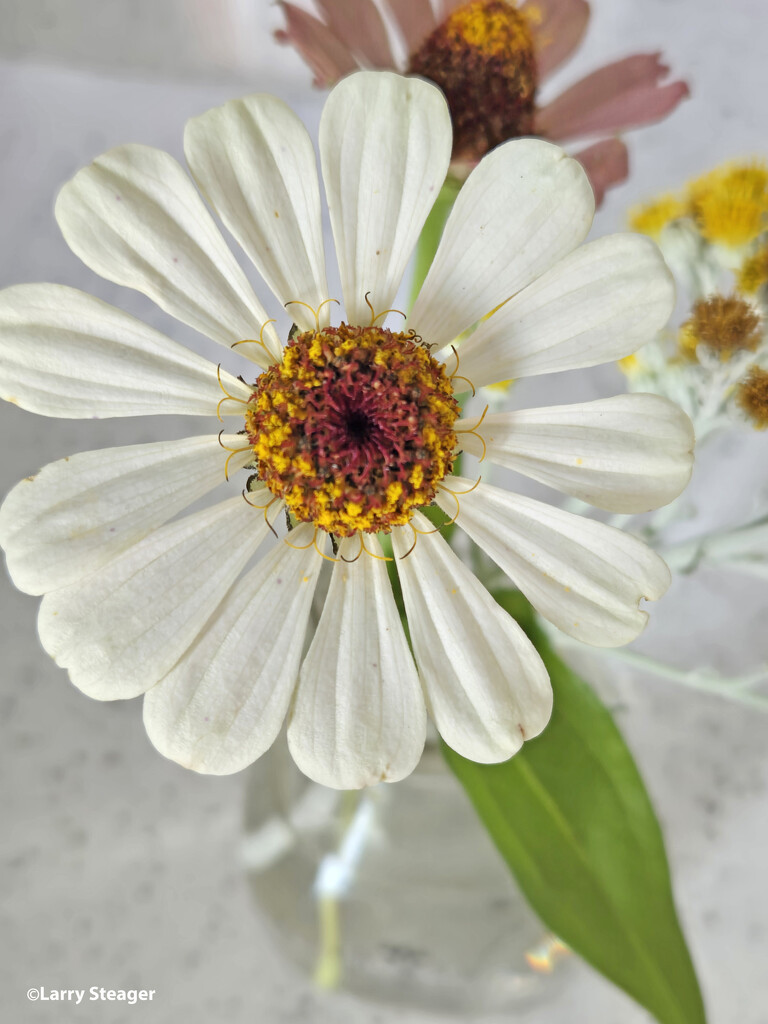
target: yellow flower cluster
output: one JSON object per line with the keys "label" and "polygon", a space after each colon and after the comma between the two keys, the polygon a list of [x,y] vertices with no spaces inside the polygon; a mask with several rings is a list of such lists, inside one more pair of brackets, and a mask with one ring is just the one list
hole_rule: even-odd
{"label": "yellow flower cluster", "polygon": [[768,166],[764,161],[755,160],[747,162],[728,162],[689,183],[681,194],[668,193],[635,208],[630,213],[630,225],[639,232],[658,238],[664,228],[674,220],[687,217],[693,221],[704,239],[711,243],[736,248],[750,245],[768,226]]}
{"label": "yellow flower cluster", "polygon": [[740,291],[747,295],[755,295],[762,288],[768,285],[768,241],[760,244],[743,262],[737,274],[737,285]]}
{"label": "yellow flower cluster", "polygon": [[[768,163],[758,160],[724,163],[689,183],[680,193],[667,193],[631,210],[629,218],[631,227],[658,240],[673,266],[689,276],[699,296],[677,333],[675,347],[667,345],[673,338],[660,339],[655,350],[622,359],[618,366],[634,384],[652,386],[656,377],[663,394],[665,385],[661,378],[668,375],[671,380],[683,374],[693,388],[722,387],[724,404],[736,403],[757,429],[768,429],[768,385],[766,321],[768,317]],[[731,294],[718,293],[727,275],[732,278]],[[680,234],[664,231],[674,221],[686,226]],[[717,369],[718,362],[733,368],[723,376]],[[693,374],[699,383],[695,386],[688,374]]]}

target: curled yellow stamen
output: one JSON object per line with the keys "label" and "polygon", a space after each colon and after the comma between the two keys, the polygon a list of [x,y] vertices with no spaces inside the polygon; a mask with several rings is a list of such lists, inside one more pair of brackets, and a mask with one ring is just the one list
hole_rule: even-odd
{"label": "curled yellow stamen", "polygon": [[264,506],[256,504],[248,500],[246,488],[242,490],[242,495],[247,504],[254,508],[262,510],[264,515],[265,523],[273,534],[277,537],[279,536],[273,526],[269,521],[268,516],[268,510],[274,503],[281,501],[276,497],[274,497]]}
{"label": "curled yellow stamen", "polygon": [[349,564],[351,564],[359,560],[359,559],[363,553],[364,548],[364,544],[362,532],[357,534],[360,544],[360,548],[356,556],[351,559],[347,559],[343,554],[339,553],[339,556],[341,560]]}
{"label": "curled yellow stamen", "polygon": [[456,379],[464,379],[471,389],[472,395],[474,397],[476,393],[474,385],[467,377],[458,374],[458,371],[460,363],[458,352],[453,344],[450,345],[456,360],[456,367],[454,373],[449,376],[449,380],[452,382]]}
{"label": "curled yellow stamen", "polygon": [[453,523],[457,520],[460,513],[460,506],[459,502],[458,497],[454,492],[447,488],[441,488],[453,497],[457,507],[457,511],[451,520],[445,525],[449,525]]}
{"label": "curled yellow stamen", "polygon": [[402,555],[399,560],[401,561],[408,557],[415,549],[418,541],[419,533],[413,525],[412,523],[409,523],[413,530],[414,534],[414,538],[413,542],[411,546],[406,553]]}
{"label": "curled yellow stamen", "polygon": [[294,550],[306,550],[311,547],[315,543],[317,528],[314,529],[312,538],[307,544],[303,545],[297,545],[290,542],[287,537],[283,539],[285,544]]}
{"label": "curled yellow stamen", "polygon": [[322,558],[333,563],[339,560],[327,555],[321,551],[317,543],[318,527],[314,527],[312,538],[306,545],[297,545],[290,542],[287,537],[283,538],[283,542],[288,546],[295,550],[306,550],[313,546],[317,553]]}
{"label": "curled yellow stamen", "polygon": [[261,326],[259,339],[245,339],[234,343],[229,347],[234,348],[244,344],[253,344],[260,345],[267,353],[271,358],[273,356],[263,339],[263,334],[266,327],[270,324],[278,322],[274,319],[269,319]]}
{"label": "curled yellow stamen", "polygon": [[487,448],[485,440],[478,431],[489,409],[489,405],[486,406],[477,423],[474,428],[458,429],[455,431],[458,435],[464,433],[473,435],[480,441],[483,447],[483,455],[478,461],[482,463],[485,459],[487,454]]}
{"label": "curled yellow stamen", "polygon": [[444,482],[442,482],[438,485],[438,489],[444,490],[455,495],[462,495],[470,493],[478,487],[482,479],[480,475],[473,485],[467,489],[459,491],[454,491],[450,488],[446,486]]}
{"label": "curled yellow stamen", "polygon": [[368,550],[365,546],[364,538],[361,532],[362,545],[363,551],[371,557],[380,560],[390,562],[394,560],[393,558],[388,556],[382,555],[378,555]]}
{"label": "curled yellow stamen", "polygon": [[339,561],[339,559],[328,555],[321,551],[317,543],[317,538],[318,528],[316,528],[314,537],[313,542],[316,551],[320,556],[320,557],[332,563],[335,563]]}
{"label": "curled yellow stamen", "polygon": [[224,432],[222,429],[217,436],[218,443],[222,449],[229,453],[225,462],[225,479],[229,482],[228,470],[230,461],[234,455],[247,451],[251,451],[252,449],[251,445],[248,445],[235,449],[230,448],[222,442],[221,437]]}
{"label": "curled yellow stamen", "polygon": [[222,417],[220,413],[221,405],[228,400],[243,405],[248,405],[247,400],[246,400],[230,395],[224,386],[221,377],[221,365],[220,362],[217,366],[217,378],[220,388],[224,393],[225,397],[221,399],[217,405],[216,412],[217,419],[222,423]]}
{"label": "curled yellow stamen", "polygon": [[301,305],[309,310],[312,314],[315,320],[316,330],[320,332],[320,312],[325,305],[334,302],[338,305],[339,301],[333,298],[329,298],[320,303],[320,305],[316,309],[307,303],[300,300],[290,300],[285,303],[285,308],[293,304]]}

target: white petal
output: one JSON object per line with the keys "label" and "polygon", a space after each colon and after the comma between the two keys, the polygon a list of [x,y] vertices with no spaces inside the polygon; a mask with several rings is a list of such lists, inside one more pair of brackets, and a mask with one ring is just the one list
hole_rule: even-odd
{"label": "white petal", "polygon": [[164,676],[196,638],[268,531],[264,517],[238,497],[160,528],[88,578],[44,596],[37,625],[43,645],[60,666],[68,669],[72,682],[91,697],[107,700],[132,697],[144,692]]}
{"label": "white petal", "polygon": [[[253,262],[282,305],[299,299],[316,309],[329,297],[325,274],[320,198],[315,153],[310,137],[300,120],[283,101],[264,93],[233,101],[189,121],[185,132],[185,153],[191,170],[203,194]],[[294,320],[304,329],[316,326],[313,314],[301,305],[287,307]],[[323,322],[328,323],[328,306],[322,310]]]}
{"label": "white petal", "polygon": [[410,774],[420,759],[425,740],[426,718],[424,698],[399,617],[379,543],[374,536],[366,536],[366,546],[376,557],[360,551],[358,536],[342,542],[339,553],[354,561],[336,563],[322,615],[302,669],[288,731],[289,748],[299,768],[312,779],[331,788],[354,789],[384,781],[393,782]]}
{"label": "white petal", "polygon": [[[67,244],[90,268],[110,281],[141,291],[174,317],[227,346],[244,339],[257,339],[268,318],[186,173],[168,153],[144,145],[126,145],[111,150],[80,171],[62,188],[56,203],[56,217]],[[264,367],[275,361],[255,344],[238,349]],[[263,336],[274,354],[279,354],[281,347],[270,325]]]}
{"label": "white petal", "polygon": [[509,141],[485,156],[467,179],[450,214],[436,255],[408,322],[428,343],[443,346],[519,291],[583,241],[590,227],[594,211],[594,197],[583,167],[553,144],[531,139]]}
{"label": "white petal", "polygon": [[[104,418],[122,416],[166,414],[185,415],[215,415],[225,387],[230,394],[247,402],[251,389],[222,370],[220,387],[215,366],[125,313],[77,289],[51,284],[23,284],[0,291],[0,386],[2,398],[35,413],[63,418]],[[230,401],[221,406],[223,414],[242,414],[242,406]]]}
{"label": "white petal", "polygon": [[642,542],[618,529],[482,483],[469,493],[459,493],[472,487],[472,482],[453,476],[446,481],[457,497],[440,490],[436,501],[450,515],[454,515],[459,502],[458,523],[513,581],[544,617],[570,636],[596,646],[615,647],[632,641],[643,629],[649,616],[638,608],[640,599],[655,600],[662,596],[670,584],[670,573],[663,560]]}
{"label": "white petal", "polygon": [[449,112],[443,95],[432,83],[387,72],[360,72],[342,80],[331,92],[322,115],[319,137],[322,168],[341,276],[346,313],[349,323],[365,325],[370,322],[371,312],[365,302],[366,292],[377,315],[392,306],[401,279],[427,216],[444,181],[450,159],[452,133]]}
{"label": "white petal", "polygon": [[510,300],[462,343],[459,351],[461,371],[477,387],[507,379],[590,366],[624,357],[654,338],[666,324],[674,306],[676,286],[655,242],[640,235],[618,234],[598,239],[580,248]]}
{"label": "white petal", "polygon": [[[241,770],[265,752],[276,738],[286,715],[298,673],[313,596],[323,559],[311,546],[300,550],[279,542],[259,564],[234,587],[200,639],[161,682],[145,695],[144,720],[150,740],[163,755],[193,770],[213,774],[227,774]],[[299,546],[312,540],[312,528],[306,524],[293,531],[291,541]]]}
{"label": "white petal", "polygon": [[462,449],[520,473],[602,509],[625,513],[641,513],[667,504],[681,493],[691,477],[695,439],[690,419],[677,405],[659,395],[632,393],[585,403],[486,415],[476,434],[462,433],[477,425],[477,418],[456,422]]}
{"label": "white petal", "polygon": [[[46,466],[36,475],[22,480],[8,495],[0,510],[0,543],[6,552],[9,571],[18,589],[34,595],[71,584],[92,573],[222,482],[227,454],[213,435],[79,453]],[[232,457],[229,468],[231,473],[252,458],[251,451]],[[221,442],[235,448],[241,437],[223,437]]]}
{"label": "white petal", "polygon": [[412,551],[413,534],[406,526],[393,531],[392,536],[414,652],[436,726],[446,743],[466,758],[486,764],[506,760],[520,749],[524,740],[539,734],[548,722],[552,706],[552,693],[548,675],[539,655],[519,625],[497,603],[439,534],[430,534],[431,524],[418,513],[412,521],[422,533]]}

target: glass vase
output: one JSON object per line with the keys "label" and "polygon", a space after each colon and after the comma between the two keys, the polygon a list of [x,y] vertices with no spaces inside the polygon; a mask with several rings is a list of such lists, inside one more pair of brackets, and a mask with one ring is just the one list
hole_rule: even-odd
{"label": "glass vase", "polygon": [[283,739],[251,769],[248,785],[243,855],[255,900],[272,925],[285,952],[323,988],[341,988],[371,1000],[446,1013],[508,1012],[554,993],[567,973],[568,951],[540,922],[523,898],[435,742],[429,742],[419,767],[408,779],[358,792],[339,792],[312,783],[294,767]]}

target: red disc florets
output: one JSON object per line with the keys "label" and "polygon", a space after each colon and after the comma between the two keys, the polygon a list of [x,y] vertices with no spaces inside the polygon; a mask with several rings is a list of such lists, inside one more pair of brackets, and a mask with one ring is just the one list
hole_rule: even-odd
{"label": "red disc florets", "polygon": [[246,429],[257,459],[259,476],[299,521],[309,521],[342,538],[358,532],[384,532],[407,522],[415,509],[432,501],[440,481],[452,467],[456,437],[453,428],[459,409],[443,365],[437,362],[417,337],[377,327],[360,328],[344,324],[298,335],[286,346],[283,362],[268,369],[258,380],[246,416]]}

